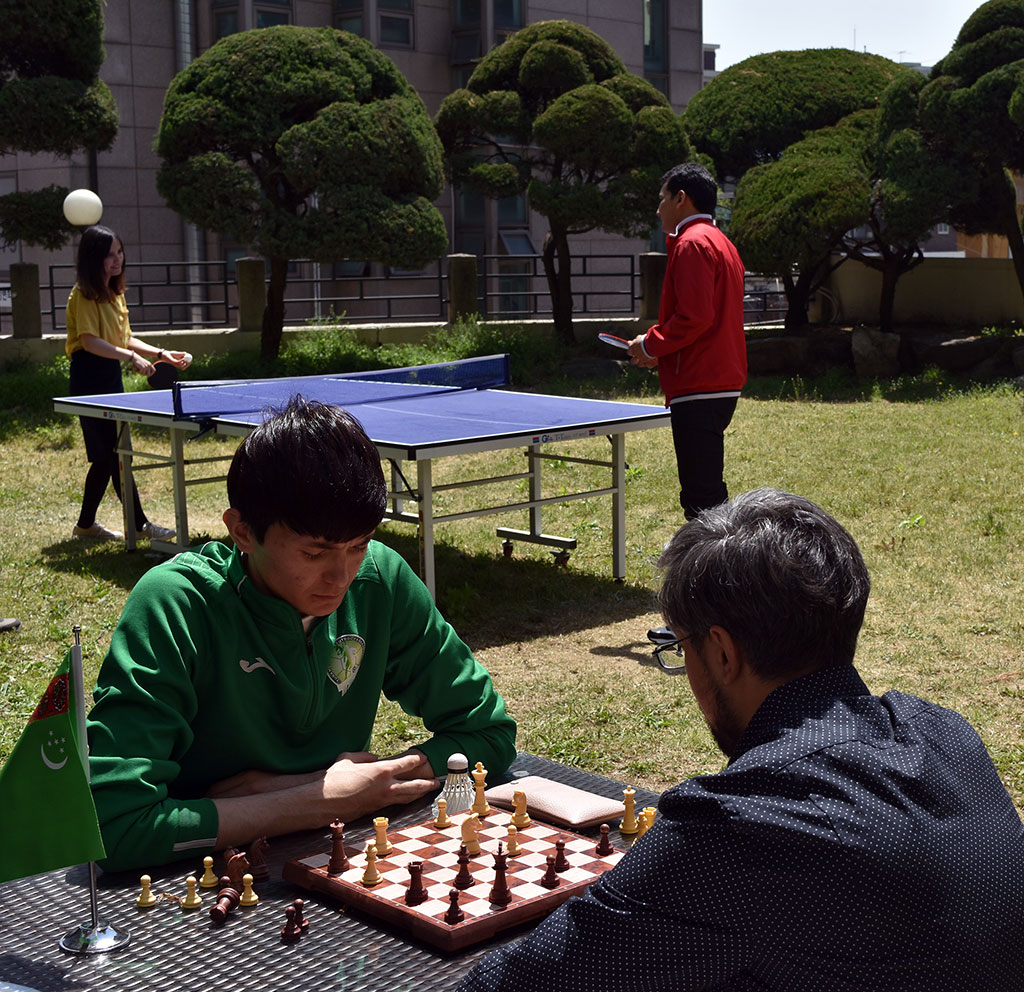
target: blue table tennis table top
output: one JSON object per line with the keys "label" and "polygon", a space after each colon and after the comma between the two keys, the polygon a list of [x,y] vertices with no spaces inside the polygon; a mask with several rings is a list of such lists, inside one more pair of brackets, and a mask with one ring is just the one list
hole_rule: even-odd
{"label": "blue table tennis table top", "polygon": [[[177,383],[173,389],[64,398],[59,405],[66,412],[124,419],[166,427],[192,425],[196,431],[213,428],[222,433],[245,435],[295,395],[347,408],[382,452],[411,459],[525,443],[534,444],[668,425],[669,412],[661,406],[510,391],[488,384],[508,381],[506,356],[489,356],[481,359],[396,370],[269,379]],[[473,374],[486,365],[488,375]]]}

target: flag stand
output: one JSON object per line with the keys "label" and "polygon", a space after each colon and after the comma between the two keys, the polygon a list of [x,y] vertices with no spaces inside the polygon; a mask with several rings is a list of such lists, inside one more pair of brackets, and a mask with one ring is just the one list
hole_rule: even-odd
{"label": "flag stand", "polygon": [[[89,862],[90,922],[82,924],[65,934],[59,942],[60,949],[68,953],[82,955],[100,954],[121,949],[129,944],[131,938],[130,931],[120,930],[108,923],[99,921],[95,862]],[[89,777],[88,750],[85,728],[85,702],[80,640],[81,626],[76,624],[73,628],[75,642],[71,649],[73,693],[76,707],[76,734],[80,758],[84,767],[87,781]]]}

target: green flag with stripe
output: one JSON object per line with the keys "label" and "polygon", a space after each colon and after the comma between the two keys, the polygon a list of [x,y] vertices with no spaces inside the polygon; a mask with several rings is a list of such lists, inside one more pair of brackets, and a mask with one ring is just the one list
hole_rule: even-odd
{"label": "green flag with stripe", "polygon": [[105,853],[85,767],[79,753],[75,723],[75,703],[72,697],[71,650],[50,682],[7,762],[0,771],[0,883],[101,858]]}

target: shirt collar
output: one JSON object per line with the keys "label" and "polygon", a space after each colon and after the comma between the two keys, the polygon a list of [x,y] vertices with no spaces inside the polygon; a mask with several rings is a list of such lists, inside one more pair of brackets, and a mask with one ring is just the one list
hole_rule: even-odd
{"label": "shirt collar", "polygon": [[713,218],[711,214],[705,213],[701,213],[691,215],[685,218],[678,224],[673,236],[677,238],[683,228],[693,222],[699,220],[704,220],[713,223]]}
{"label": "shirt collar", "polygon": [[730,765],[748,751],[758,746],[775,740],[785,732],[799,726],[831,704],[839,697],[870,696],[870,691],[855,668],[850,664],[821,669],[786,683],[771,692],[762,703],[748,724],[730,761]]}

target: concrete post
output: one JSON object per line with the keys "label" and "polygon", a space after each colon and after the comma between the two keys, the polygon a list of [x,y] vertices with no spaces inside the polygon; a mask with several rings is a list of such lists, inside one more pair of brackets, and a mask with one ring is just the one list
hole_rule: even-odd
{"label": "concrete post", "polygon": [[639,254],[639,267],[641,283],[641,309],[640,316],[645,319],[656,320],[658,316],[662,286],[667,265],[667,254],[659,252],[649,252]]}
{"label": "concrete post", "polygon": [[266,274],[265,261],[260,258],[239,258],[236,264],[236,274],[238,297],[238,318],[240,331],[262,333],[263,319],[267,296],[266,289]]}
{"label": "concrete post", "polygon": [[13,338],[38,338],[42,337],[38,265],[34,263],[19,263],[10,264],[10,284],[11,290]]}
{"label": "concrete post", "polygon": [[477,298],[477,263],[476,256],[472,254],[453,254],[448,256],[449,268],[449,323],[455,323],[458,319],[476,316],[479,310]]}

